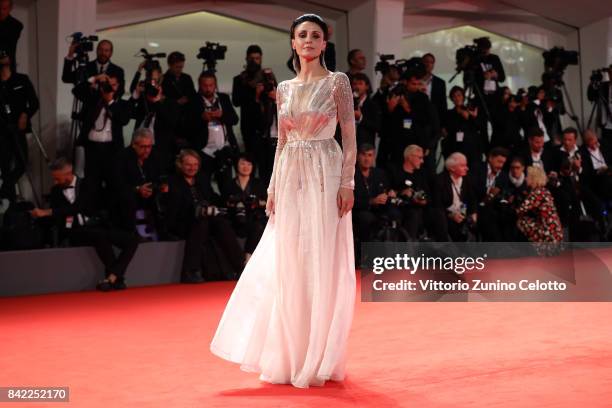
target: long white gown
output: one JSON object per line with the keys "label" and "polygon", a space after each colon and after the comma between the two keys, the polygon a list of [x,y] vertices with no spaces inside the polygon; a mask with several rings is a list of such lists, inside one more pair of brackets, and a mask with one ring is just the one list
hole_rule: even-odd
{"label": "long white gown", "polygon": [[[302,388],[322,385],[329,379],[339,381],[345,378],[347,339],[352,322],[356,288],[351,213],[338,217],[337,194],[340,186],[353,189],[356,154],[355,123],[351,87],[347,76],[340,72],[329,72],[327,76],[308,83],[284,81],[277,86],[277,97],[279,138],[275,156],[273,173],[268,192],[275,195],[275,213],[270,217],[260,241],[243,271],[227,304],[210,346],[211,352],[222,358],[240,364],[241,370],[260,373],[260,380],[277,384],[290,384]],[[342,149],[333,137],[339,121],[342,133]]]}

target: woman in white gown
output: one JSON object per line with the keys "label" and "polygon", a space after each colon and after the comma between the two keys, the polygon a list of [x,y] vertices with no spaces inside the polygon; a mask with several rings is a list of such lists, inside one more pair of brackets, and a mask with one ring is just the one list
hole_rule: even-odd
{"label": "woman in white gown", "polygon": [[[323,58],[327,37],[327,26],[319,16],[308,14],[295,19],[291,27],[291,42],[297,75],[295,79],[281,82],[277,89],[278,124],[279,132],[267,207],[270,217],[260,241],[243,271],[228,302],[210,346],[212,353],[227,360],[240,364],[241,370],[260,373],[260,380],[276,384],[290,384],[303,388],[323,385],[326,380],[342,381],[345,376],[347,338],[352,323],[356,285],[351,214],[353,195],[356,152],[355,126],[352,93],[348,78],[344,73],[327,71]],[[342,134],[342,150],[333,136],[339,121]]]}

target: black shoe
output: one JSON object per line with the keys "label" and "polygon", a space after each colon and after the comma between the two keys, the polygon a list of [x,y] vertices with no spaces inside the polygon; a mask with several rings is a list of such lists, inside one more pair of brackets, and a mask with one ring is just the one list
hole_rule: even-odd
{"label": "black shoe", "polygon": [[107,292],[114,290],[115,290],[114,284],[109,281],[111,280],[105,279],[101,281],[96,285],[96,289],[100,291]]}
{"label": "black shoe", "polygon": [[115,291],[116,290],[123,290],[127,288],[126,284],[125,283],[125,279],[123,278],[117,278],[115,282],[112,284]]}
{"label": "black shoe", "polygon": [[196,271],[184,272],[182,277],[181,280],[182,283],[201,283],[205,282],[205,280],[202,275],[200,270],[194,270]]}

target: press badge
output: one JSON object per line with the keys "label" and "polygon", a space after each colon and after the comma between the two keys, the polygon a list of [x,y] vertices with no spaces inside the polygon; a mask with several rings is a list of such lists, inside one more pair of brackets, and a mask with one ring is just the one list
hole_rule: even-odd
{"label": "press badge", "polygon": [[403,123],[404,130],[405,129],[411,129],[412,125],[412,119],[408,118],[404,118]]}
{"label": "press badge", "polygon": [[456,141],[459,142],[463,142],[464,138],[464,132],[457,132],[456,135]]}
{"label": "press badge", "polygon": [[74,218],[73,216],[67,216],[66,219],[65,227],[68,229],[70,229],[72,227]]}

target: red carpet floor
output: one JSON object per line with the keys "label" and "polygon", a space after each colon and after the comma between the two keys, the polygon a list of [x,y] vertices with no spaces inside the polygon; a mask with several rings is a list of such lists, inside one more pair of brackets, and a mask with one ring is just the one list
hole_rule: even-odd
{"label": "red carpet floor", "polygon": [[70,386],[71,403],[19,403],[12,406],[137,407],[367,407],[612,407],[612,303],[359,303],[359,295],[349,346],[348,375],[343,383],[328,382],[324,387],[297,389],[287,385],[270,385],[259,381],[257,375],[240,371],[238,365],[221,360],[209,353],[208,346],[232,287],[233,282],[217,282],[200,285],[175,285],[129,289],[123,292],[107,293],[90,292],[0,299],[0,386]]}

